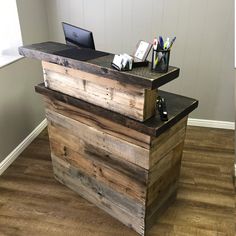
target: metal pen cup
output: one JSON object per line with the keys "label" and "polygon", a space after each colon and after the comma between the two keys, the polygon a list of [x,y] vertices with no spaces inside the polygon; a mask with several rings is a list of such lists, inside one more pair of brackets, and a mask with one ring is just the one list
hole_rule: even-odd
{"label": "metal pen cup", "polygon": [[170,50],[162,50],[156,49],[158,50],[153,49],[152,54],[152,61],[151,68],[152,70],[160,73],[164,73],[168,72],[169,64],[170,54]]}

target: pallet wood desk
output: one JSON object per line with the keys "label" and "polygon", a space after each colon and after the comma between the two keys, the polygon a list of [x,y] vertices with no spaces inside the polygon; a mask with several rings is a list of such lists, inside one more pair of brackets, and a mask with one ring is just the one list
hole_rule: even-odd
{"label": "pallet wood desk", "polygon": [[[168,106],[169,120],[165,122],[160,121],[159,115],[154,108],[150,109],[149,118],[145,117],[145,106],[155,103],[157,87],[177,77],[179,72],[177,68],[171,68],[169,74],[160,75],[151,73],[148,68],[138,69],[128,73],[121,73],[110,68],[108,61],[109,55],[87,61],[81,61],[61,56],[57,52],[68,46],[51,43],[44,43],[20,48],[21,55],[43,60],[44,78],[46,83],[35,86],[35,90],[44,97],[50,142],[52,163],[55,176],[60,182],[77,192],[83,197],[96,205],[141,235],[145,234],[155,221],[157,217],[175,199],[179,175],[188,114],[198,106],[198,102],[193,99],[161,91],[157,91],[160,95],[166,98]],[[110,91],[104,94],[104,88],[113,88],[113,96]],[[70,83],[70,89],[64,89]],[[116,100],[114,95],[119,93]],[[75,85],[77,90],[72,90]],[[124,114],[122,108],[127,111]],[[93,102],[92,98],[98,100]]]}

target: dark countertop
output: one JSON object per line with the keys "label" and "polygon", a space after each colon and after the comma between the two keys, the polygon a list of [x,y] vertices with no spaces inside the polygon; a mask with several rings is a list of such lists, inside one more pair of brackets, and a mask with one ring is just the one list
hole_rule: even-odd
{"label": "dark countertop", "polygon": [[175,79],[179,76],[179,68],[171,66],[169,67],[169,71],[166,73],[162,73],[152,72],[149,67],[145,67],[135,68],[134,67],[132,71],[122,72],[116,70],[111,67],[111,63],[113,59],[114,55],[110,53],[106,53],[89,49],[79,49],[75,47],[64,44],[53,42],[45,42],[41,43],[35,44],[20,47],[19,50],[20,55],[27,57],[50,62],[72,68],[77,69],[118,81],[122,83],[134,84],[149,89],[154,89],[159,87]]}
{"label": "dark countertop", "polygon": [[160,120],[158,110],[155,116],[151,118],[144,122],[140,122],[115,112],[110,111],[106,109],[100,107],[75,98],[65,94],[46,88],[43,83],[35,86],[35,91],[41,94],[58,100],[67,104],[72,105],[93,113],[100,116],[125,126],[129,128],[134,129],[142,133],[147,134],[153,136],[158,136],[186,116],[195,109],[196,109],[198,105],[198,101],[194,99],[159,90],[158,94],[166,99],[169,120],[164,122]]}

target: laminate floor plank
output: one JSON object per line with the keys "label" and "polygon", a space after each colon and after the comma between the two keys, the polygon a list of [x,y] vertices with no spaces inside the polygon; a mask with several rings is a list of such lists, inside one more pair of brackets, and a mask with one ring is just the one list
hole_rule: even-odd
{"label": "laminate floor plank", "polygon": [[[11,166],[0,177],[0,236],[23,236],[28,235],[59,236],[63,235],[82,236],[136,236],[137,234],[63,185],[56,181],[53,176],[48,135],[47,130],[44,130],[29,146]],[[188,127],[182,162],[177,200],[157,219],[156,223],[147,235],[148,236],[235,236],[236,214],[235,208],[236,199],[232,176],[234,160],[234,131],[194,127]]]}

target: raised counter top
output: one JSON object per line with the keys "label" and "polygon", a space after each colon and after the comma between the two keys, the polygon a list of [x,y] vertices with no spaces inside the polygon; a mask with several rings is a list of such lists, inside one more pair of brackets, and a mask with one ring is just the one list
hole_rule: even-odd
{"label": "raised counter top", "polygon": [[[166,73],[160,73],[152,72],[149,67],[145,67],[135,68],[131,71],[125,72],[121,72],[116,70],[111,67],[111,63],[113,59],[114,54],[96,51],[89,49],[79,49],[75,47],[55,42],[45,42],[41,43],[35,44],[20,47],[19,50],[20,55],[27,57],[54,63],[68,67],[80,70],[111,79],[116,80],[122,83],[133,84],[138,85],[144,88],[151,89],[155,89],[175,79],[179,76],[179,68],[171,66],[169,67],[169,71]],[[87,55],[85,57],[81,56],[82,53]],[[93,56],[93,53],[97,55]]]}

